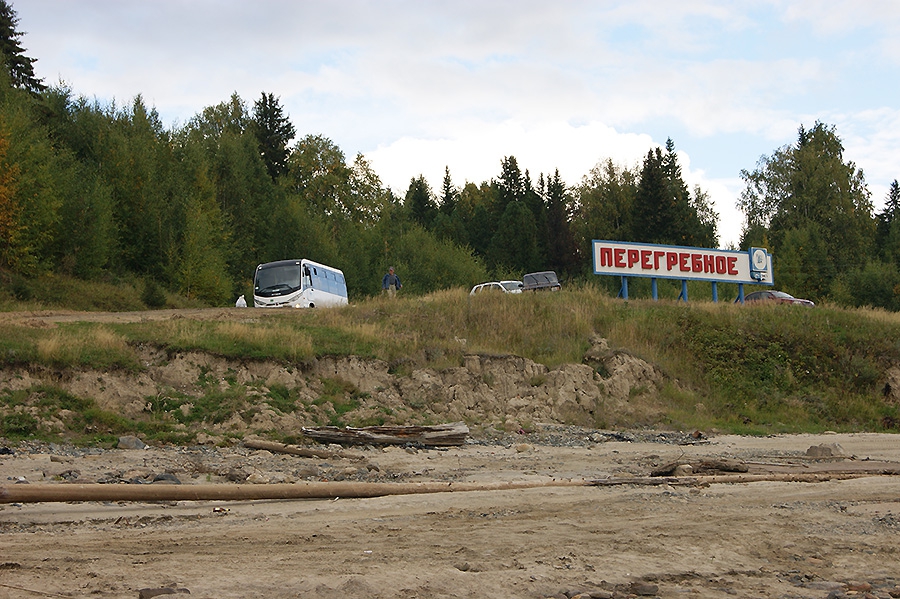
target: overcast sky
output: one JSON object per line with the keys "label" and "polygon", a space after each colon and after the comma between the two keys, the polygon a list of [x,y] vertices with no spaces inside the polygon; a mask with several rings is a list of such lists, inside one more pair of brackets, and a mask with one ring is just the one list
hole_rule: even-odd
{"label": "overcast sky", "polygon": [[817,119],[835,127],[845,146],[844,158],[863,169],[877,210],[881,208],[889,185],[900,173],[900,0],[748,0],[499,1],[355,0],[12,0],[27,55],[36,59],[35,74],[49,84],[65,83],[78,95],[120,105],[140,94],[169,127],[184,124],[204,108],[227,100],[235,92],[250,106],[264,91],[278,96],[299,135],[320,134],[334,140],[351,162],[358,152],[365,155],[382,181],[402,197],[411,178],[423,174],[435,191],[440,189],[446,165],[456,186],[499,177],[502,158],[513,155],[532,177],[558,169],[567,185],[576,185],[599,162],[608,159],[636,168],[648,150],[673,138],[688,186],[700,185],[716,202],[722,247],[739,239],[743,215],[733,206],[742,188],[740,169],[754,170],[760,157],[796,141],[798,126],[812,127]]}

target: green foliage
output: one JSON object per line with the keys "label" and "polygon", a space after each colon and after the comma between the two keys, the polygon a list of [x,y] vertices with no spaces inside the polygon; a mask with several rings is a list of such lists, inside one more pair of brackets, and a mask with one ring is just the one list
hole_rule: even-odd
{"label": "green foliage", "polygon": [[874,260],[869,262],[861,269],[857,269],[841,274],[833,281],[830,293],[830,299],[843,305],[877,307],[900,312],[900,272],[896,263]]}
{"label": "green foliage", "polygon": [[[394,249],[389,263],[394,265],[403,283],[402,293],[419,294],[433,290],[457,287],[469,287],[487,279],[487,274],[483,264],[467,249],[446,241],[439,240],[433,235],[417,227],[410,227],[407,231],[394,240]],[[378,289],[380,289],[380,278],[383,273],[378,270]]]}
{"label": "green foliage", "polygon": [[278,98],[272,94],[263,92],[260,98],[254,103],[253,130],[259,145],[259,152],[262,156],[269,174],[274,182],[286,171],[289,152],[288,144],[296,133],[296,129],[286,116]]}
{"label": "green foliage", "polygon": [[35,77],[33,66],[35,59],[25,55],[25,49],[21,46],[20,39],[23,34],[18,28],[19,19],[11,3],[6,0],[0,0],[0,58],[11,79],[14,86],[36,93],[46,88],[43,82]]}
{"label": "green foliage", "polygon": [[294,412],[297,406],[298,397],[296,392],[280,384],[274,384],[269,386],[267,403],[273,408],[284,414],[288,414]]}
{"label": "green foliage", "polygon": [[322,378],[322,391],[319,397],[313,401],[314,405],[322,406],[326,404],[330,406],[329,426],[346,426],[343,417],[348,413],[358,408],[360,404],[360,399],[367,395],[362,393],[353,385],[343,380],[332,378]]}
{"label": "green foliage", "polygon": [[144,284],[144,288],[141,296],[141,300],[147,307],[156,309],[164,307],[167,301],[165,293],[161,285],[154,279],[147,279]]}
{"label": "green foliage", "polygon": [[438,210],[434,200],[432,190],[423,176],[419,175],[420,176],[411,180],[407,191],[404,206],[409,212],[411,220],[426,229],[430,229]]}
{"label": "green foliage", "polygon": [[862,172],[850,161],[844,162],[842,142],[833,128],[817,122],[810,131],[800,126],[797,144],[779,149],[770,157],[762,156],[754,172],[743,170],[741,175],[746,185],[738,205],[746,215],[748,229],[765,227],[776,261],[781,252],[787,253],[791,264],[798,267],[793,289],[796,293],[816,298],[823,297],[838,273],[861,268],[871,253],[875,230],[871,200]]}

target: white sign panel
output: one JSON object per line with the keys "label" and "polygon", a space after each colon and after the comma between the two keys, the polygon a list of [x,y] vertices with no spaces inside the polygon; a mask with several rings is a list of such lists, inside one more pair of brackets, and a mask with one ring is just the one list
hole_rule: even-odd
{"label": "white sign panel", "polygon": [[754,284],[774,285],[771,255],[763,248],[751,248],[748,252],[740,251],[637,243],[593,240],[592,244],[594,274],[633,277],[644,277]]}

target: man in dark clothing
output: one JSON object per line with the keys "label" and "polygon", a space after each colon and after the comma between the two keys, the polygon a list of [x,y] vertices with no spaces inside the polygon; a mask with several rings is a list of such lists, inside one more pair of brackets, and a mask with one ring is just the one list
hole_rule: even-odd
{"label": "man in dark clothing", "polygon": [[395,297],[396,291],[402,287],[399,276],[395,274],[393,266],[391,266],[387,274],[384,275],[382,282],[383,293],[387,293],[388,297]]}

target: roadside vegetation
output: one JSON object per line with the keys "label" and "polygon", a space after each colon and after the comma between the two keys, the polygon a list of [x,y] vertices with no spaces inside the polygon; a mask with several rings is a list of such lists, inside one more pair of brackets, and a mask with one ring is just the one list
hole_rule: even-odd
{"label": "roadside vegetation", "polygon": [[[753,434],[835,431],[900,431],[900,406],[885,398],[886,373],[900,364],[900,315],[882,310],[841,308],[825,304],[812,309],[788,306],[737,305],[730,302],[621,300],[596,287],[584,286],[553,293],[472,297],[462,288],[394,300],[378,297],[327,310],[241,311],[241,318],[202,320],[182,318],[134,323],[62,323],[46,328],[0,324],[0,366],[9,372],[18,367],[141,371],[136,348],[148,345],[169,353],[195,351],[239,360],[273,360],[298,367],[321,356],[355,356],[385,360],[394,374],[404,377],[417,368],[440,369],[462,365],[466,353],[509,354],[525,357],[553,368],[566,363],[581,363],[594,334],[607,339],[611,348],[630,353],[657,366],[668,379],[659,394],[667,408],[654,427]],[[189,400],[178,396],[148,398],[146,421],[134,422],[97,410],[91,398],[75,398],[50,386],[22,392],[0,391],[0,436],[14,440],[38,435],[35,418],[13,408],[17,405],[37,405],[43,415],[57,414],[83,443],[108,443],[127,431],[164,442],[191,439],[191,435],[161,418]],[[288,388],[269,388],[262,397],[235,383],[226,392],[213,384],[180,424],[202,421],[221,422],[233,416],[251,397],[283,412],[304,408]],[[338,381],[324,381],[322,394],[315,402],[332,404],[331,416],[318,424],[353,425],[380,424],[376,421],[350,422],[342,417],[357,404],[359,391]]]}

